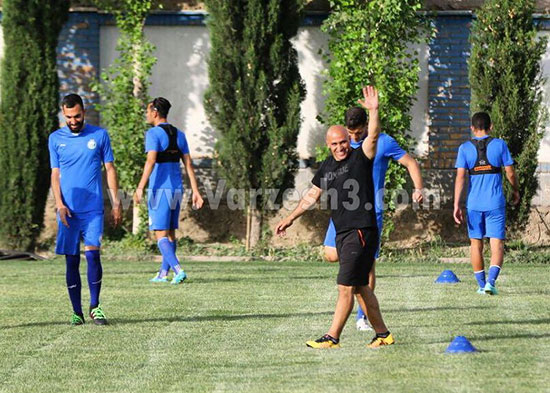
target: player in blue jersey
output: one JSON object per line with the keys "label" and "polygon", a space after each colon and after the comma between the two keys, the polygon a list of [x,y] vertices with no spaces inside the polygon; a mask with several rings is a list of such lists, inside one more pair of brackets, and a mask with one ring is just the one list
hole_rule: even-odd
{"label": "player in blue jersey", "polygon": [[[382,132],[378,138],[376,154],[373,167],[373,177],[375,193],[375,208],[380,240],[382,232],[384,207],[384,192],[385,176],[391,158],[407,168],[415,187],[412,197],[415,202],[420,203],[423,198],[422,190],[423,185],[420,167],[416,160],[400,147],[395,139]],[[350,136],[351,148],[358,148],[367,135],[367,115],[364,109],[360,107],[352,107],[345,113],[345,124]],[[330,262],[338,262],[338,257],[336,246],[336,231],[332,221],[330,219],[324,242],[324,249],[325,259]],[[367,317],[359,306],[356,318],[356,326],[358,330],[372,330],[369,325]],[[374,292],[375,286],[375,265],[373,265],[369,273],[369,286]],[[379,248],[375,257],[379,257]]]}
{"label": "player in blue jersey", "polygon": [[[498,293],[495,284],[502,266],[504,250],[506,202],[502,185],[502,166],[504,168],[507,179],[513,187],[513,205],[517,204],[520,199],[518,188],[518,181],[513,167],[514,163],[506,144],[502,139],[492,138],[489,134],[492,129],[490,116],[483,112],[478,112],[472,117],[471,130],[474,135],[473,139],[462,144],[459,148],[455,166],[457,170],[454,199],[454,219],[457,224],[464,223],[464,217],[461,208],[461,198],[467,176],[469,179],[469,185],[466,203],[468,232],[471,244],[471,262],[478,285],[478,293],[494,295]],[[491,259],[487,281],[485,274],[483,256],[483,238],[490,238]]]}
{"label": "player in blue jersey", "polygon": [[175,231],[178,227],[180,207],[183,194],[182,176],[179,161],[183,160],[192,191],[192,204],[195,209],[202,208],[203,202],[198,187],[185,134],[167,122],[168,113],[171,106],[168,100],[162,97],[158,97],[148,104],[146,114],[146,122],[153,126],[146,133],[145,149],[147,153],[147,157],[142,177],[137,188],[134,199],[136,203],[141,203],[144,188],[149,181],[148,195],[149,229],[155,232],[158,246],[163,258],[159,273],[149,281],[154,282],[169,282],[167,277],[170,267],[175,272],[171,284],[181,284],[188,277],[180,265],[176,253],[176,242]]}
{"label": "player in blue jersey", "polygon": [[85,111],[81,97],[72,93],[63,98],[61,108],[67,125],[49,135],[49,148],[51,168],[51,184],[56,203],[58,227],[56,253],[66,257],[66,281],[73,310],[71,321],[72,325],[80,325],[84,323],[81,301],[81,280],[79,271],[80,257],[80,240],[84,241],[85,256],[87,261],[87,275],[90,293],[90,307],[89,314],[96,325],[105,325],[107,321],[99,301],[102,277],[102,268],[100,258],[100,251],[104,214],[104,203],[102,191],[102,162],[105,166],[107,181],[113,204],[112,213],[115,226],[121,222],[121,206],[118,196],[118,183],[110,141],[107,131],[99,127],[84,123]]}

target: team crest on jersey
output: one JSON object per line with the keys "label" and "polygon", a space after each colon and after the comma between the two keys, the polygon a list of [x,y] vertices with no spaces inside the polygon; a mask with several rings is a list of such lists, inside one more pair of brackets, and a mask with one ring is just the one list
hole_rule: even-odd
{"label": "team crest on jersey", "polygon": [[94,139],[90,139],[87,144],[87,147],[92,150],[96,148],[97,145],[95,140]]}

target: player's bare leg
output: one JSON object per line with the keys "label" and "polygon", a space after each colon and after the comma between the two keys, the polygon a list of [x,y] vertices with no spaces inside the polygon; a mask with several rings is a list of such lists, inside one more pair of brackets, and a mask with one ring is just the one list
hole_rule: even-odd
{"label": "player's bare leg", "polygon": [[375,259],[369,273],[369,280],[368,285],[370,289],[374,292],[375,288],[376,280],[375,269],[376,263],[376,259]]}
{"label": "player's bare leg", "polygon": [[392,345],[395,341],[393,337],[387,328],[383,320],[377,299],[372,289],[368,286],[356,287],[356,293],[359,304],[364,309],[369,310],[369,319],[376,333],[375,336],[367,347],[373,348],[377,348],[381,346]]}
{"label": "player's bare leg", "polygon": [[[368,310],[363,309],[358,301],[359,304],[357,312],[356,323],[356,329],[360,331],[371,331],[373,330],[368,317]],[[376,280],[375,270],[375,266],[376,260],[374,260],[371,270],[369,272],[369,278],[368,285],[370,289],[374,292]]]}
{"label": "player's bare leg", "polygon": [[336,247],[324,246],[324,257],[327,262],[329,262],[333,263],[338,262],[339,259],[338,256]]}
{"label": "player's bare leg", "polygon": [[360,306],[365,310],[368,310],[368,317],[376,333],[385,333],[387,330],[387,328],[383,321],[378,301],[372,289],[368,286],[361,286],[356,288],[356,296]]}
{"label": "player's bare leg", "polygon": [[471,263],[474,271],[479,271],[484,269],[483,250],[483,239],[470,239],[471,243],[470,251]]}
{"label": "player's bare leg", "polygon": [[504,247],[504,242],[502,239],[494,238],[490,238],[491,256],[491,262],[488,275],[487,282],[484,288],[484,292],[487,294],[494,295],[499,294],[495,286],[496,279],[497,279],[501,269],[503,263]]}
{"label": "player's bare leg", "polygon": [[474,239],[470,239],[471,244],[470,251],[470,257],[472,266],[476,279],[478,283],[479,287],[477,292],[480,294],[485,294],[484,288],[486,284],[485,279],[484,263],[483,254],[483,247],[484,249],[483,239]]}
{"label": "player's bare leg", "polygon": [[338,285],[338,297],[334,314],[332,323],[328,333],[331,336],[337,339],[339,338],[347,320],[353,308],[354,302],[354,295],[355,287],[350,286]]}
{"label": "player's bare leg", "polygon": [[504,242],[502,239],[492,238],[490,239],[491,259],[491,266],[497,266],[501,267],[503,263],[504,249]]}

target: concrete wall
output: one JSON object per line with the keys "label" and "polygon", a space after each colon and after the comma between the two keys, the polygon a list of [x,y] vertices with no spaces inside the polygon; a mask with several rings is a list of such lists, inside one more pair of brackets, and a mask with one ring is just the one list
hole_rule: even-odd
{"label": "concrete wall", "polygon": [[[187,132],[193,155],[197,157],[211,157],[216,138],[216,134],[207,119],[202,102],[204,93],[208,85],[207,58],[210,47],[208,29],[202,26],[145,26],[146,38],[156,46],[155,55],[158,59],[153,71],[150,96],[163,96],[170,100],[173,105],[169,119]],[[300,159],[307,159],[314,156],[315,147],[323,144],[325,127],[317,120],[317,116],[324,110],[324,98],[322,94],[323,72],[327,67],[318,51],[326,48],[327,38],[318,27],[302,27],[294,41],[299,57],[299,69],[306,86],[307,95],[302,105],[301,112],[303,120],[298,139],[297,148]],[[413,115],[413,134],[418,142],[417,154],[426,155],[428,150],[428,113],[427,108],[428,66],[428,46],[424,45],[414,48],[420,51],[421,63],[420,88],[412,111]],[[115,26],[106,25],[100,28],[100,69],[108,67],[117,57],[116,44],[118,33]]]}
{"label": "concrete wall", "polygon": [[[550,206],[550,122],[547,122],[545,129],[545,133],[540,146],[538,154],[539,168],[539,190],[532,202],[534,205],[543,206]],[[544,101],[550,112],[550,45],[542,59],[542,66],[543,74],[546,78],[543,92],[544,96]],[[542,31],[538,35],[547,37],[550,43],[550,31]]]}
{"label": "concrete wall", "polygon": [[[192,155],[196,157],[208,157],[212,156],[215,139],[215,134],[207,119],[202,103],[203,95],[208,85],[206,57],[210,47],[208,32],[205,26],[146,26],[146,37],[156,46],[155,55],[158,59],[153,71],[149,93],[151,97],[162,96],[166,98],[173,104],[169,117],[170,121],[186,132],[192,151]],[[115,26],[102,26],[100,33],[100,65],[101,69],[108,67],[117,56],[116,45],[118,34]]]}

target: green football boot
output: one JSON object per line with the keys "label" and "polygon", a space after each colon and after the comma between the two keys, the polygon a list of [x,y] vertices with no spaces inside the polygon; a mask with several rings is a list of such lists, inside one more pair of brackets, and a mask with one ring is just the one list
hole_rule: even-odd
{"label": "green football boot", "polygon": [[72,316],[71,317],[71,325],[74,326],[82,325],[85,323],[83,315],[79,315],[79,314],[73,312]]}

